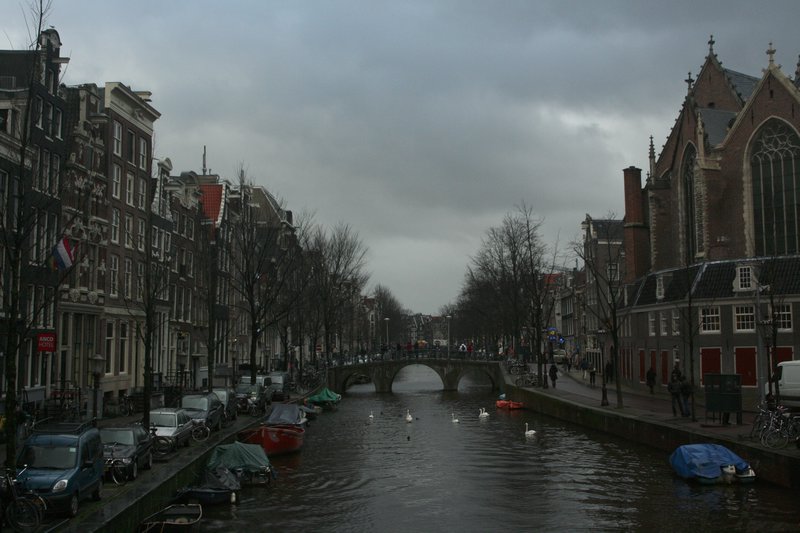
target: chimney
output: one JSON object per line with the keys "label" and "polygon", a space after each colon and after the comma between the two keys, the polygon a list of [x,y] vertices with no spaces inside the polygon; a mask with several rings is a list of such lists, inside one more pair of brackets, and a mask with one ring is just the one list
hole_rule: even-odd
{"label": "chimney", "polygon": [[630,283],[643,276],[648,272],[650,255],[649,244],[649,229],[645,223],[644,210],[644,197],[641,181],[641,169],[632,166],[623,170],[624,178],[625,211],[624,224],[625,272],[624,282]]}

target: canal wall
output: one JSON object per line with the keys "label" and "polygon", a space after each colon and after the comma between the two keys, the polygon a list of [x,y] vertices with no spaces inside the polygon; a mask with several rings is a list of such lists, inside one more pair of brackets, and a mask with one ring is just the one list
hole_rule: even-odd
{"label": "canal wall", "polygon": [[666,452],[665,459],[680,445],[698,443],[714,443],[724,445],[750,462],[759,478],[783,487],[795,489],[800,488],[800,454],[795,449],[780,450],[768,449],[740,440],[736,436],[714,434],[714,429],[674,424],[656,420],[646,413],[634,413],[618,410],[614,407],[596,407],[554,396],[542,391],[518,387],[506,383],[506,397],[515,401],[523,401],[526,409],[540,412],[548,416],[614,435],[621,438],[653,447]]}

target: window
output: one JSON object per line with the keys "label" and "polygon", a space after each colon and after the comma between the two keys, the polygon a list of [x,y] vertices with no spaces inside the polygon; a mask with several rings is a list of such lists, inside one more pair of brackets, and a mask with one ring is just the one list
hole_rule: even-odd
{"label": "window", "polygon": [[720,327],[721,323],[720,318],[720,311],[718,306],[701,307],[700,318],[701,323],[700,326],[701,333],[709,333],[720,332]]}
{"label": "window", "polygon": [[137,301],[143,301],[144,289],[144,285],[145,277],[144,279],[145,271],[145,266],[143,262],[137,262]]}
{"label": "window", "polygon": [[53,126],[53,133],[56,138],[61,139],[63,135],[62,128],[62,111],[59,109],[55,109],[54,113]]}
{"label": "window", "polygon": [[114,243],[119,243],[120,216],[120,212],[118,208],[113,208],[112,212],[111,225],[111,241]]}
{"label": "window", "polygon": [[686,150],[682,163],[683,195],[683,205],[686,216],[685,238],[691,255],[686,258],[688,263],[692,263],[695,256],[704,253],[704,218],[701,195],[702,191],[698,183],[699,177],[694,174],[697,156],[696,149],[690,145]]}
{"label": "window", "polygon": [[111,297],[117,297],[118,293],[119,267],[119,258],[115,255],[111,255],[109,263],[109,293]]}
{"label": "window", "polygon": [[50,152],[47,150],[43,150],[41,153],[40,170],[40,176],[39,185],[38,189],[43,192],[47,190],[47,186],[49,181],[50,173]]}
{"label": "window", "polygon": [[47,137],[52,137],[53,107],[49,102],[45,104],[43,122],[43,128]]}
{"label": "window", "polygon": [[147,180],[143,178],[139,178],[139,187],[137,193],[137,204],[138,208],[144,210],[146,206],[146,204]]}
{"label": "window", "polygon": [[134,132],[129,130],[127,133],[127,137],[126,156],[127,161],[133,164],[135,161],[136,137]]}
{"label": "window", "polygon": [[143,170],[147,170],[148,150],[148,144],[146,139],[140,137],[139,142],[139,168]]}
{"label": "window", "polygon": [[187,276],[189,277],[193,277],[193,252],[189,251],[187,251],[186,256],[186,260]]}
{"label": "window", "polygon": [[113,172],[112,179],[112,197],[116,199],[120,199],[121,182],[121,178],[122,170],[120,166],[114,163],[112,171]]}
{"label": "window", "polygon": [[52,154],[52,158],[51,175],[49,186],[49,190],[52,195],[58,195],[59,191],[60,181],[60,156],[56,154]]}
{"label": "window", "polygon": [[655,313],[653,312],[648,312],[648,328],[649,336],[655,336],[656,334],[656,324]]}
{"label": "window", "polygon": [[119,336],[120,344],[119,349],[118,368],[120,373],[124,373],[126,370],[126,366],[128,346],[128,326],[127,322],[120,322],[119,329]]}
{"label": "window", "polygon": [[145,234],[146,224],[144,219],[138,219],[138,223],[137,246],[139,251],[144,251],[145,247]]}
{"label": "window", "polygon": [[735,332],[750,332],[755,331],[755,311],[753,305],[737,305],[734,309]]}
{"label": "window", "polygon": [[36,125],[39,129],[43,129],[43,101],[41,97],[37,96],[34,101],[34,115],[36,118]]}
{"label": "window", "polygon": [[114,355],[114,351],[113,349],[115,336],[114,335],[114,322],[109,320],[106,324],[105,356],[105,374],[110,374],[112,370],[111,365]]}
{"label": "window", "polygon": [[186,223],[186,236],[188,240],[193,241],[194,239],[194,222],[191,218],[187,218]]}
{"label": "window", "polygon": [[680,336],[680,311],[677,309],[672,309],[672,336]]}
{"label": "window", "polygon": [[123,294],[125,298],[130,298],[132,293],[132,278],[133,274],[132,269],[133,267],[131,258],[125,258],[125,265]]}
{"label": "window", "polygon": [[122,156],[122,126],[119,122],[115,121],[113,123],[113,154],[117,156]]}
{"label": "window", "polygon": [[133,220],[133,216],[129,214],[125,214],[125,238],[124,240],[126,248],[133,248],[134,244],[134,233]]}
{"label": "window", "polygon": [[772,315],[777,324],[777,329],[780,331],[792,331],[792,319],[791,304],[776,304]]}
{"label": "window", "polygon": [[126,175],[126,203],[131,206],[134,206],[134,193],[135,179],[132,173],[128,172]]}
{"label": "window", "polygon": [[736,279],[737,281],[737,285],[733,290],[743,290],[741,291],[751,290],[754,288],[753,283],[752,266],[738,266]]}
{"label": "window", "polygon": [[668,336],[668,317],[666,312],[662,311],[663,312],[659,312],[660,326],[660,336]]}
{"label": "window", "polygon": [[656,279],[656,298],[660,300],[664,298],[664,281],[663,276],[659,275]]}

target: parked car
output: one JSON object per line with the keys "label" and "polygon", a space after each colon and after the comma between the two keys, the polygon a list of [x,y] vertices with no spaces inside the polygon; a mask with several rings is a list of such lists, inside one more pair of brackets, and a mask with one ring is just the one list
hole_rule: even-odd
{"label": "parked car", "polygon": [[235,391],[238,411],[254,414],[262,414],[266,412],[266,408],[269,401],[268,393],[265,387],[259,384],[252,384],[248,382],[238,384]]}
{"label": "parked car", "polygon": [[211,391],[219,398],[223,405],[223,410],[228,420],[235,420],[238,416],[236,400],[236,394],[234,390],[227,388],[215,388]]}
{"label": "parked car", "polygon": [[191,394],[185,395],[181,398],[180,407],[187,412],[190,417],[196,421],[205,423],[207,427],[213,430],[219,430],[222,426],[222,415],[224,407],[215,393],[206,393],[204,394]]}
{"label": "parked car", "polygon": [[290,399],[290,392],[289,385],[290,377],[288,372],[271,372],[269,376],[271,383],[269,388],[271,401],[282,401]]}
{"label": "parked car", "polygon": [[127,475],[128,479],[136,479],[140,468],[148,469],[152,468],[153,460],[152,450],[153,442],[153,437],[140,423],[127,425],[129,426],[101,428],[100,434],[103,445],[103,452],[106,472],[109,471],[114,461],[121,459],[126,466]]}
{"label": "parked car", "polygon": [[26,466],[18,476],[19,482],[45,499],[48,511],[66,512],[71,516],[77,516],[80,501],[90,496],[95,500],[100,500],[103,486],[104,463],[103,456],[103,447],[99,430],[90,423],[67,423],[59,422],[44,424],[36,427],[32,435],[26,439],[19,453],[17,464]]}
{"label": "parked car", "polygon": [[149,416],[151,425],[155,427],[156,435],[167,437],[172,441],[173,447],[175,449],[182,445],[188,446],[191,439],[191,433],[194,426],[193,420],[188,413],[181,409],[175,408],[159,408],[161,409],[151,410]]}

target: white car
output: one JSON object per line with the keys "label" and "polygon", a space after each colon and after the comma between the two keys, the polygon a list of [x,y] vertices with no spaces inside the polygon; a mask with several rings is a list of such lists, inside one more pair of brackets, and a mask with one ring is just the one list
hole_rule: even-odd
{"label": "white car", "polygon": [[155,427],[156,435],[167,437],[172,441],[173,449],[177,449],[181,445],[189,446],[191,435],[194,424],[193,420],[184,410],[175,408],[162,408],[150,411],[150,423],[152,427]]}

